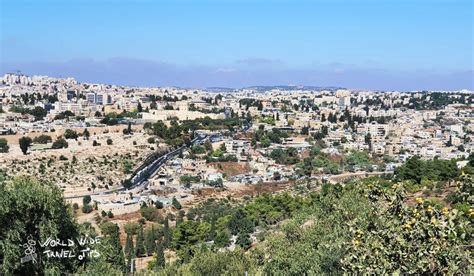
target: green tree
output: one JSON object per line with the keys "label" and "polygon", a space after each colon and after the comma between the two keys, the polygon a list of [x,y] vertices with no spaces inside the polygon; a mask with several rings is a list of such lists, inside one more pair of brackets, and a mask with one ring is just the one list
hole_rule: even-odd
{"label": "green tree", "polygon": [[138,223],[134,222],[127,222],[124,227],[124,229],[125,233],[132,236],[136,234],[139,228],[140,227]]}
{"label": "green tree", "polygon": [[76,131],[70,129],[66,129],[64,134],[64,138],[67,139],[77,139],[78,137],[78,135]]}
{"label": "green tree", "polygon": [[41,120],[47,115],[47,111],[44,108],[37,106],[32,110],[31,109],[30,114],[34,116],[36,120]]}
{"label": "green tree", "polygon": [[178,213],[176,220],[176,226],[180,225],[179,224],[183,222],[183,219],[185,215],[185,211],[184,210],[180,210]]}
{"label": "green tree", "polygon": [[215,245],[220,248],[225,247],[227,247],[230,243],[230,235],[228,231],[224,230],[220,231],[218,231],[214,240],[215,241]]}
{"label": "green tree", "polygon": [[172,206],[177,209],[180,210],[182,207],[178,200],[174,197],[173,196],[172,202]]}
{"label": "green tree", "polygon": [[164,206],[162,202],[158,200],[156,200],[155,203],[155,207],[158,209],[163,209]]}
{"label": "green tree", "polygon": [[129,122],[126,129],[123,129],[123,134],[128,135],[128,134],[132,134],[132,132],[131,123]]}
{"label": "green tree", "polygon": [[131,270],[132,262],[134,262],[135,254],[132,235],[128,234],[127,235],[125,247],[125,255],[127,259],[127,271],[129,271]]}
{"label": "green tree", "polygon": [[420,184],[423,173],[423,162],[418,156],[414,156],[406,161],[403,165],[404,166],[399,167],[395,170],[395,174],[398,180],[406,180],[410,179],[415,181],[416,182]]}
{"label": "green tree", "polygon": [[82,212],[88,214],[86,213],[91,213],[93,211],[93,207],[89,204],[85,204],[84,206],[83,204],[82,211]]}
{"label": "green tree", "polygon": [[52,145],[52,149],[57,149],[66,148],[68,147],[68,143],[65,139],[61,138],[59,139],[57,139]]}
{"label": "green tree", "polygon": [[164,248],[168,248],[170,246],[171,240],[171,231],[169,227],[169,223],[168,218],[165,218],[164,222],[163,235],[163,246]]}
{"label": "green tree", "polygon": [[472,241],[467,232],[472,231],[471,223],[455,210],[450,211],[447,207],[442,210],[437,209],[421,197],[416,198],[416,204],[411,206],[404,204],[405,194],[403,185],[397,185],[390,189],[381,189],[380,185],[375,184],[366,191],[367,196],[375,203],[371,206],[373,214],[377,219],[373,219],[369,227],[359,223],[350,229],[353,239],[347,243],[347,253],[341,261],[344,270],[350,273],[365,273],[384,274],[388,273],[417,274],[427,273],[432,274],[468,274],[472,263],[470,250],[463,245],[468,244]]}
{"label": "green tree", "polygon": [[[46,269],[53,269],[67,273],[73,273],[78,266],[77,259],[45,258],[42,253],[46,248],[40,248],[39,241],[45,241],[46,237],[53,237],[63,240],[78,238],[79,230],[73,218],[72,212],[65,203],[60,189],[55,185],[45,182],[40,182],[34,178],[28,177],[19,177],[4,183],[0,183],[0,258],[1,262],[0,269],[0,275],[23,275],[44,274]],[[38,253],[36,263],[18,261],[25,255],[23,245],[29,240],[36,242],[33,249]],[[54,250],[69,249],[65,247],[59,246]]]}
{"label": "green tree", "polygon": [[90,133],[87,128],[85,128],[82,135],[84,137],[87,139],[90,137]]}
{"label": "green tree", "polygon": [[165,259],[164,250],[163,246],[161,242],[158,242],[157,246],[156,247],[156,255],[155,259],[156,261],[156,265],[155,267],[159,269],[163,269],[164,268],[166,263]]}
{"label": "green tree", "polygon": [[83,197],[83,205],[89,204],[91,201],[92,200],[90,195],[87,195]]}
{"label": "green tree", "polygon": [[241,232],[237,237],[236,242],[236,244],[240,246],[241,248],[246,249],[250,248],[251,242],[249,234],[245,232]]}
{"label": "green tree", "polygon": [[9,150],[9,148],[7,140],[4,138],[0,138],[0,153],[7,153]]}
{"label": "green tree", "polygon": [[118,225],[111,222],[105,222],[99,226],[104,237],[101,241],[100,246],[101,258],[106,262],[111,264],[118,269],[122,271],[126,271],[126,266],[124,253],[120,241],[120,233]]}
{"label": "green tree", "polygon": [[52,142],[52,140],[51,136],[43,134],[38,136],[34,138],[33,139],[33,143],[42,144],[46,144],[50,142]]}
{"label": "green tree", "polygon": [[214,239],[215,241],[216,235],[216,222],[214,217],[211,222],[211,226],[209,236],[209,240],[213,241]]}
{"label": "green tree", "polygon": [[203,250],[197,253],[195,257],[191,260],[188,274],[195,275],[258,275],[256,262],[242,250],[236,249],[237,250],[222,252],[212,252]]}
{"label": "green tree", "polygon": [[144,233],[144,243],[146,250],[147,256],[151,256],[155,250],[156,249],[155,240],[154,234],[153,225],[152,226],[147,228]]}
{"label": "green tree", "polygon": [[204,143],[204,149],[205,147],[206,151],[211,152],[212,150],[212,144],[208,141],[210,140],[206,140]]}
{"label": "green tree", "polygon": [[21,150],[24,155],[26,155],[29,147],[30,147],[32,143],[32,139],[29,137],[21,137],[19,140],[19,145]]}
{"label": "green tree", "polygon": [[369,147],[369,151],[371,151],[372,147],[372,141],[371,134],[369,133],[367,133],[364,138],[365,142]]}
{"label": "green tree", "polygon": [[140,226],[138,233],[136,237],[136,243],[135,241],[136,247],[135,251],[137,257],[143,256],[145,254],[144,239],[143,228],[144,227]]}
{"label": "green tree", "polygon": [[155,208],[151,206],[144,206],[140,208],[140,212],[142,216],[142,217],[149,221],[161,221],[162,218],[158,210]]}

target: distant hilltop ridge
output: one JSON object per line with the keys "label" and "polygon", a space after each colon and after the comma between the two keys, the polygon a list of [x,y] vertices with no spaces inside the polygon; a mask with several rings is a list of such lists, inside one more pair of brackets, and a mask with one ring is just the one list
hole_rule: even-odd
{"label": "distant hilltop ridge", "polygon": [[194,87],[172,86],[149,86],[119,85],[103,83],[97,83],[78,81],[73,77],[53,77],[45,75],[35,75],[31,76],[18,72],[14,73],[6,73],[0,80],[0,85],[24,85],[28,86],[35,85],[39,85],[51,83],[61,83],[71,85],[83,84],[113,87],[132,88],[160,88],[193,90],[194,89],[208,92],[221,93],[228,93],[246,91],[264,92],[269,91],[328,91],[335,92],[338,90],[349,90],[353,92],[361,91],[384,92],[439,92],[474,93],[474,91],[468,89],[454,90],[415,90],[409,91],[385,90],[358,89],[346,88],[338,86],[324,86],[302,85],[261,85],[249,86],[238,88],[223,87],[213,86],[204,88]]}
{"label": "distant hilltop ridge", "polygon": [[336,91],[342,89],[346,89],[341,87],[332,87],[334,86],[326,87],[313,86],[295,85],[276,85],[272,86],[266,85],[268,86],[250,86],[238,88],[220,87],[207,87],[203,90],[210,92],[236,92],[244,90],[263,91],[279,90],[286,91],[296,91],[300,90],[307,91]]}
{"label": "distant hilltop ridge", "polygon": [[307,90],[320,91],[325,90],[334,91],[342,89],[346,89],[346,88],[334,86],[316,86],[296,85],[276,85],[274,86],[253,86],[242,88],[245,89],[260,90],[264,91],[273,90]]}
{"label": "distant hilltop ridge", "polygon": [[[307,90],[318,91],[334,91],[345,88],[333,86],[326,87],[320,86],[290,85],[269,85],[263,86],[256,85],[258,86],[251,86],[238,88],[222,87],[207,87],[200,90],[211,92],[235,92],[243,90],[264,91],[278,90],[291,91],[302,90],[309,91]],[[52,82],[57,81],[61,81],[66,82],[72,84],[77,84],[78,82],[75,78],[71,77],[64,78],[60,77],[51,77],[44,75],[37,75],[29,76],[25,74],[19,73],[6,73],[2,79],[3,84],[12,85],[32,85],[36,83]],[[172,88],[183,88],[185,87],[174,86],[169,87]],[[186,89],[194,89],[196,88],[190,87]]]}

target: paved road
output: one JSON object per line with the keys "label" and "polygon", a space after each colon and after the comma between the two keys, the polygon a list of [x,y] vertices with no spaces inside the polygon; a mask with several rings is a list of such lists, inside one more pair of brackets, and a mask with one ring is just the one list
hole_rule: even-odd
{"label": "paved road", "polygon": [[[197,137],[193,139],[189,145],[184,145],[176,149],[158,157],[148,165],[144,166],[140,166],[141,169],[137,172],[132,175],[134,176],[130,179],[131,183],[130,188],[121,187],[116,189],[88,194],[88,195],[92,196],[97,195],[104,195],[109,194],[120,191],[133,189],[142,186],[146,186],[148,178],[152,177],[158,170],[162,165],[172,158],[179,154],[179,152],[186,148],[194,145],[203,143],[209,137],[204,134],[197,134]],[[64,198],[66,199],[72,199],[81,198],[86,195],[80,195],[78,196],[70,196]],[[148,162],[150,160],[145,160]]]}

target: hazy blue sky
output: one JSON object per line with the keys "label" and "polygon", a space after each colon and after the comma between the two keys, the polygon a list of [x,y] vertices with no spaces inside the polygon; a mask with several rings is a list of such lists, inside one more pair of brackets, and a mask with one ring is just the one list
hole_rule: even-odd
{"label": "hazy blue sky", "polygon": [[19,70],[27,74],[44,74],[56,76],[71,76],[84,81],[134,85],[225,86],[236,87],[252,85],[289,84],[310,85],[330,85],[357,88],[388,89],[448,89],[473,88],[473,0],[467,0],[274,0],[193,0],[156,1],[140,0],[64,0],[1,0],[1,73]]}

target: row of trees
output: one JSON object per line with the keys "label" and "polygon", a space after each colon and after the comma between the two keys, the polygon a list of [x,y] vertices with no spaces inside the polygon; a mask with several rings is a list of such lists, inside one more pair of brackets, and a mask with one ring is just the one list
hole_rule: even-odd
{"label": "row of trees", "polygon": [[340,173],[344,170],[354,171],[355,168],[358,168],[368,170],[372,170],[372,165],[378,164],[379,166],[382,161],[376,162],[372,159],[366,151],[352,151],[344,156],[340,155],[331,155],[323,152],[321,147],[317,146],[313,146],[309,152],[309,156],[303,158],[295,148],[288,148],[284,149],[280,148],[275,149],[270,152],[269,157],[276,161],[277,163],[287,165],[296,164],[296,171],[298,175],[305,175],[310,176],[311,174],[321,172],[331,174],[336,174]]}
{"label": "row of trees", "polygon": [[256,147],[258,142],[260,146],[265,148],[270,146],[273,143],[277,144],[281,144],[283,140],[284,139],[289,137],[288,133],[282,131],[277,129],[273,129],[270,131],[266,131],[263,129],[263,125],[259,127],[259,129],[255,132],[254,133],[251,142],[252,146]]}
{"label": "row of trees", "polygon": [[37,106],[31,109],[17,106],[12,106],[9,111],[15,113],[28,114],[34,116],[35,120],[42,120],[47,114],[47,110],[39,106]]}
{"label": "row of trees", "polygon": [[180,145],[191,139],[194,131],[200,129],[206,129],[211,130],[224,129],[233,130],[241,124],[240,120],[234,118],[228,119],[212,119],[208,117],[204,117],[193,120],[186,120],[179,123],[177,120],[172,120],[169,127],[161,121],[154,123],[145,123],[144,129],[148,131],[152,134],[164,140],[167,144],[174,145]]}
{"label": "row of trees", "polygon": [[414,156],[407,160],[402,166],[398,167],[395,171],[395,175],[398,180],[411,180],[418,184],[419,184],[423,181],[446,181],[451,180],[457,177],[460,172],[456,164],[456,159],[448,160],[435,159],[433,160],[423,160],[418,157],[420,156]]}
{"label": "row of trees", "polygon": [[[19,145],[21,150],[23,154],[27,154],[29,148],[35,140],[25,136],[19,139]],[[68,142],[63,138],[58,138],[52,145],[52,149],[56,149],[67,148],[68,146]],[[44,138],[38,138],[41,140],[37,143],[41,143],[44,142],[43,139],[48,139],[43,137]]]}

